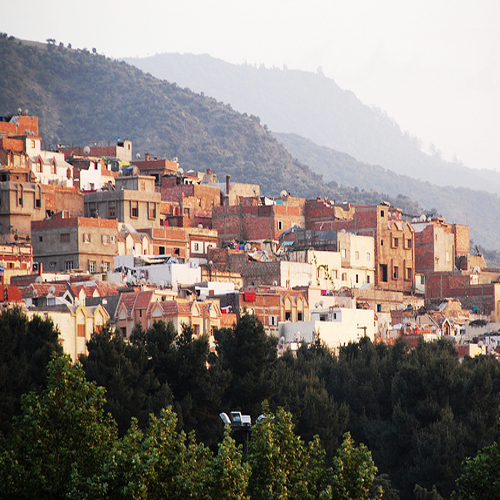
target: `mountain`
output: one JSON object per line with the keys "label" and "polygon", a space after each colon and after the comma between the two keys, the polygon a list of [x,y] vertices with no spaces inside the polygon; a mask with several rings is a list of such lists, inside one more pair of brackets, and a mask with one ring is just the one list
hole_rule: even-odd
{"label": "mountain", "polygon": [[311,140],[320,145],[349,154],[362,162],[383,166],[397,173],[442,186],[449,185],[496,192],[500,190],[500,173],[489,170],[470,169],[462,164],[443,161],[438,154],[431,156],[421,151],[421,141],[407,132],[402,132],[397,123],[381,110],[364,105],[352,92],[342,89],[332,80],[322,74],[303,71],[230,64],[206,55],[174,54],[159,54],[151,57],[126,59],[127,62],[159,78],[165,79],[231,104],[237,110],[257,115],[273,132],[294,133]]}
{"label": "mountain", "polygon": [[[85,50],[75,50],[53,43],[45,44],[21,41],[4,34],[0,36],[0,59],[2,63],[0,74],[0,112],[6,114],[14,112],[19,108],[28,109],[30,114],[38,116],[45,149],[58,144],[75,145],[102,139],[126,138],[133,141],[134,153],[145,153],[169,158],[178,157],[183,168],[203,171],[209,168],[221,178],[227,174],[235,181],[261,184],[263,194],[278,195],[284,189],[296,196],[307,197],[322,196],[362,203],[378,203],[382,198],[394,201],[390,196],[369,190],[364,192],[323,182],[323,178],[291,156],[256,116],[238,113],[229,105],[144,73],[135,67]],[[423,210],[406,198],[399,198],[397,202],[411,210]]]}

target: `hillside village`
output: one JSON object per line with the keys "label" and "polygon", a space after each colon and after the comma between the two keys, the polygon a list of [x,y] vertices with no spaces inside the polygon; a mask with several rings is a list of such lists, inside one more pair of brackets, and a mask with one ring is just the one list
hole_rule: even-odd
{"label": "hillside village", "polygon": [[243,312],[256,316],[268,334],[278,339],[278,354],[320,340],[333,350],[366,336],[374,342],[391,344],[403,335],[410,344],[445,337],[454,343],[460,357],[496,352],[496,333],[500,328],[500,269],[489,269],[483,257],[470,248],[469,226],[449,223],[442,218],[412,217],[386,202],[371,206],[337,203],[333,200],[297,198],[284,189],[279,198],[262,197],[259,184],[232,183],[230,176],[220,179],[209,169],[201,173],[182,166],[182,158],[164,159],[133,151],[133,142],[122,138],[73,146],[59,145],[56,151],[43,151],[37,117],[20,112],[0,117],[0,255],[2,308],[21,307],[30,318],[37,314],[50,319],[59,327],[61,345],[74,361],[87,352],[87,341],[108,322],[127,339],[138,322],[146,329],[158,320],[171,321],[179,331],[183,323],[191,326],[196,336],[208,335],[213,348],[213,330],[232,326]]}

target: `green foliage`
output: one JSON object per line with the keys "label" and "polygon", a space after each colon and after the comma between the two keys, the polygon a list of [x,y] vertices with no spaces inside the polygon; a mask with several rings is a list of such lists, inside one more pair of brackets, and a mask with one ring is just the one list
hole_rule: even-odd
{"label": "green foliage", "polygon": [[316,439],[307,446],[293,431],[292,415],[281,408],[273,415],[264,405],[264,417],[254,426],[250,443],[248,462],[252,470],[248,488],[252,499],[290,498],[317,499],[326,487],[326,472],[324,468],[324,453],[321,449]]}
{"label": "green foliage", "polygon": [[87,477],[100,470],[116,437],[116,429],[113,421],[103,410],[105,400],[103,389],[85,380],[84,372],[80,365],[72,366],[69,357],[54,357],[48,366],[47,388],[40,396],[32,392],[23,397],[22,406],[22,414],[14,419],[13,431],[3,444],[0,459],[0,479],[5,497],[20,498],[62,498],[70,491],[74,477]]}
{"label": "green foliage", "polygon": [[234,327],[217,330],[214,334],[218,356],[214,361],[222,371],[228,372],[231,376],[230,382],[225,392],[225,407],[242,410],[246,413],[256,416],[260,413],[260,404],[272,394],[272,383],[270,377],[270,370],[277,357],[276,339],[267,336],[261,323],[251,315],[245,313]]}
{"label": "green foliage", "polygon": [[172,403],[172,393],[167,383],[160,383],[148,358],[148,353],[144,345],[139,343],[132,344],[126,343],[122,336],[108,325],[98,333],[94,333],[88,344],[88,356],[80,358],[87,378],[106,388],[107,396],[106,411],[110,411],[117,422],[120,434],[124,434],[129,427],[132,417],[137,418],[141,427],[145,429],[151,412],[156,412]]}
{"label": "green foliage", "polygon": [[45,387],[47,372],[46,367],[53,353],[62,354],[62,348],[58,340],[59,333],[52,321],[35,315],[31,321],[19,308],[4,310],[0,315],[0,432],[8,433],[10,430],[12,417],[20,412],[22,394],[32,391],[39,391]]}
{"label": "green foliage", "polygon": [[[344,440],[333,462],[332,498],[337,499],[356,499],[360,500],[370,498],[370,491],[373,485],[377,472],[377,468],[374,463],[370,452],[366,446],[362,444],[356,447],[350,433],[344,434]],[[373,498],[381,498],[382,494],[380,487]]]}

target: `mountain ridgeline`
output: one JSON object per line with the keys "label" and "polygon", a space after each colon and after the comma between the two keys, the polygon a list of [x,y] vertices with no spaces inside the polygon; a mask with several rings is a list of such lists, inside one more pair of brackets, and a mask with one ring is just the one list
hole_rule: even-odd
{"label": "mountain ridgeline", "polygon": [[340,88],[333,79],[328,78],[319,71],[315,73],[297,70],[231,64],[206,55],[178,54],[159,54],[151,57],[124,59],[129,63],[155,76],[230,103],[237,111],[255,114],[274,132],[293,133],[309,139],[317,144],[351,155],[359,161],[374,165],[380,165],[397,173],[442,186],[464,187],[497,193],[500,189],[500,173],[489,170],[480,170],[468,168],[458,161],[449,163],[441,159],[438,149],[434,155],[423,153],[421,140],[401,130],[398,124],[382,110],[363,104],[353,92]]}
{"label": "mountain ridgeline", "polygon": [[[277,195],[284,189],[296,196],[309,197],[322,196],[362,203],[378,203],[382,198],[397,203],[389,195],[349,188],[344,190],[335,183],[326,184],[320,176],[291,156],[256,116],[238,113],[230,105],[180,87],[176,84],[158,79],[124,62],[115,61],[85,49],[74,50],[55,43],[45,44],[21,41],[3,34],[0,38],[0,56],[3,70],[0,74],[0,110],[4,115],[19,108],[28,109],[30,114],[38,116],[45,149],[58,144],[79,145],[91,140],[126,138],[133,141],[134,153],[146,153],[170,158],[177,157],[184,168],[203,171],[209,168],[221,177],[229,174],[234,181],[260,184],[267,195]],[[408,198],[400,198],[397,202],[411,210],[422,210]]]}

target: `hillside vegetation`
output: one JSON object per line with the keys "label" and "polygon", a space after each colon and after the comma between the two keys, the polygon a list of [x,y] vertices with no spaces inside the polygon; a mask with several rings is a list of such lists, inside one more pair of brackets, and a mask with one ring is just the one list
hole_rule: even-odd
{"label": "hillside vegetation", "polygon": [[[320,175],[314,173],[305,165],[294,159],[261,123],[258,117],[238,113],[228,105],[156,78],[122,62],[118,62],[87,50],[75,50],[53,43],[47,45],[27,43],[4,35],[0,37],[0,57],[3,69],[0,73],[0,112],[6,114],[21,108],[40,118],[40,129],[46,148],[60,143],[81,145],[89,140],[127,138],[133,141],[134,154],[148,152],[153,155],[178,158],[184,168],[199,170],[210,168],[221,177],[229,173],[234,181],[256,183],[262,186],[264,195],[277,195],[284,189],[296,196],[309,197],[321,196],[363,203],[378,203],[382,199],[397,202],[386,195],[367,190],[343,189],[334,183],[326,185]],[[422,210],[408,199],[402,198],[397,201],[412,210]]]}

